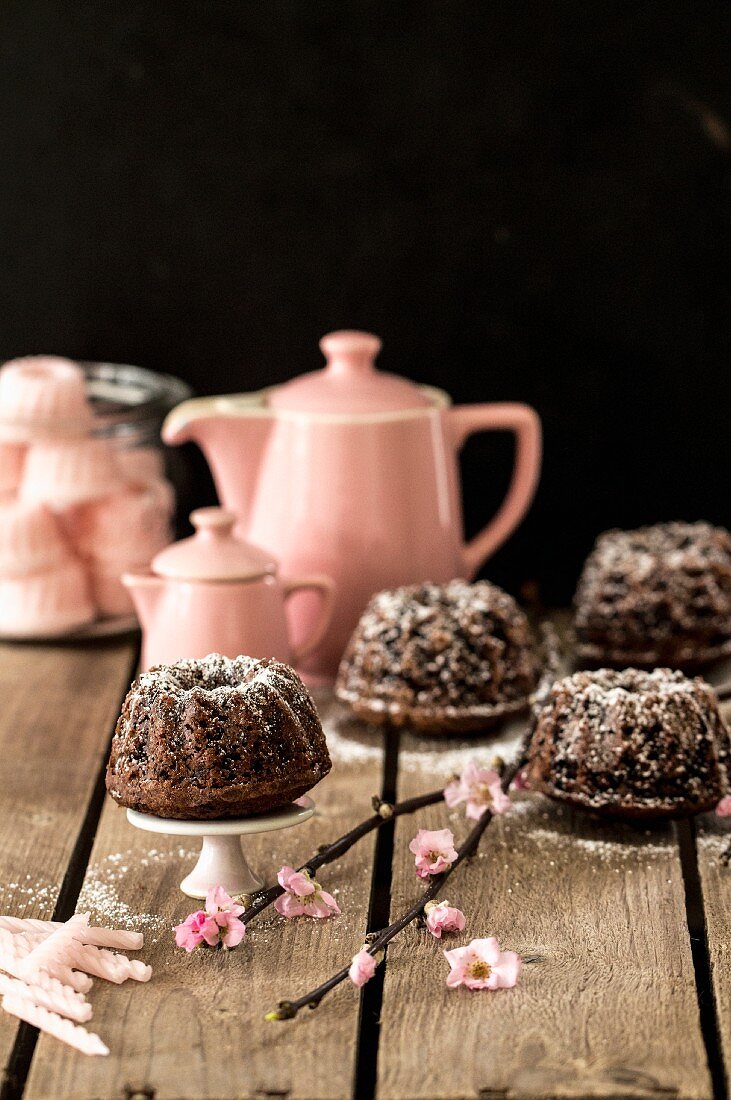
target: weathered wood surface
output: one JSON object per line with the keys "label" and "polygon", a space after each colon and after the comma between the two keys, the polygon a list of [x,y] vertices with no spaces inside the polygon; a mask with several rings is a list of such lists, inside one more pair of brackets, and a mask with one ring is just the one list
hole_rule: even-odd
{"label": "weathered wood surface", "polygon": [[[727,1087],[731,1093],[731,866],[722,864],[722,857],[731,844],[731,819],[721,819],[709,813],[698,820],[697,841],[698,864],[706,926],[706,933],[719,1035],[726,1072]],[[731,701],[721,708],[727,721],[731,723]]]}
{"label": "weathered wood surface", "polygon": [[[91,996],[94,1007],[92,1026],[112,1049],[109,1058],[85,1059],[43,1035],[38,1043],[25,1097],[116,1098],[131,1094],[167,1098],[258,1098],[275,1096],[324,1100],[347,1097],[352,1094],[358,1030],[359,996],[351,986],[341,988],[314,1013],[304,1012],[291,1023],[265,1022],[263,1014],[281,999],[300,995],[327,977],[361,947],[366,926],[374,845],[373,838],[364,839],[339,862],[322,869],[319,878],[341,903],[342,916],[333,921],[282,920],[271,910],[252,923],[246,942],[232,953],[199,950],[190,957],[175,948],[170,928],[196,907],[177,887],[195,857],[189,842],[137,832],[127,823],[125,813],[107,801],[79,903],[105,923],[123,920],[130,912],[155,915],[143,921],[147,944],[140,956],[153,967],[153,980],[144,987],[131,982],[117,988],[98,981]],[[370,797],[380,792],[382,772],[381,734],[356,732],[357,741],[327,720],[334,762],[332,773],[315,793],[317,816],[296,829],[246,839],[253,867],[272,872],[285,862],[296,864],[370,814]]]}
{"label": "weathered wood surface", "polygon": [[[522,796],[514,813],[490,826],[477,859],[453,876],[446,896],[465,910],[470,922],[464,936],[440,944],[413,926],[390,946],[386,967],[379,1054],[378,1100],[588,1096],[706,1098],[712,1094],[700,1030],[677,841],[671,825],[650,830],[604,825],[533,796]],[[284,922],[270,912],[252,923],[247,942],[233,954],[199,952],[190,958],[174,948],[170,929],[196,904],[179,893],[178,884],[196,857],[192,841],[136,832],[121,811],[106,803],[79,903],[103,923],[144,928],[148,942],[142,955],[156,971],[149,986],[95,984],[93,1026],[112,1047],[109,1059],[86,1059],[41,1036],[30,1070],[26,1095],[33,1098],[155,1096],[154,1100],[286,1096],[294,1100],[332,1100],[353,1096],[360,995],[347,983],[291,1024],[265,1023],[262,1015],[281,998],[300,995],[349,959],[362,942],[370,895],[374,837],[319,875],[344,906],[337,922]],[[121,697],[129,680],[132,645],[127,642],[90,647],[0,647],[0,853],[4,912],[50,916],[86,813]],[[246,842],[254,865],[271,870],[288,860],[295,863],[369,813],[371,796],[382,786],[382,735],[341,719],[324,693],[321,697],[335,768],[317,795],[319,816],[299,828]],[[731,873],[719,864],[731,826],[710,816],[699,823],[698,855],[717,1013],[727,1066],[731,1063]],[[446,990],[442,948],[489,933],[530,959],[518,988],[496,994]],[[509,756],[518,726],[493,738],[465,743],[401,738],[398,791],[400,798],[432,789],[475,756],[488,761],[496,751]],[[439,827],[449,822],[459,838],[466,832],[464,818],[439,806],[397,824],[391,905],[395,914],[421,890],[406,845],[419,826]],[[0,1046],[5,1066],[18,1028],[0,1013]]]}
{"label": "weathered wood surface", "polygon": [[[443,943],[413,925],[389,947],[385,978],[379,1058],[378,1099],[504,1097],[710,1097],[711,1088],[700,1027],[678,848],[672,825],[646,829],[604,825],[536,796],[523,796],[514,812],[494,822],[483,840],[479,856],[448,883],[448,900],[463,909],[469,921],[464,934]],[[527,962],[518,987],[496,993],[447,990],[443,948],[495,934],[503,945],[537,961]],[[424,811],[418,819],[397,822],[391,916],[401,911],[421,889],[405,850],[417,827],[452,827],[458,839],[466,834],[464,817],[441,806]],[[413,762],[398,781],[401,799],[433,784],[440,764],[434,744],[405,737],[401,753]],[[464,748],[464,760],[473,755],[489,762],[494,745],[488,740]],[[441,776],[446,780],[459,757],[451,746]]]}
{"label": "weathered wood surface", "polygon": [[[72,646],[42,646],[0,645],[0,912],[50,919],[85,817],[123,695],[128,684],[137,643],[128,639]],[[0,1055],[5,1072],[17,1030],[17,1021],[0,1012]]]}

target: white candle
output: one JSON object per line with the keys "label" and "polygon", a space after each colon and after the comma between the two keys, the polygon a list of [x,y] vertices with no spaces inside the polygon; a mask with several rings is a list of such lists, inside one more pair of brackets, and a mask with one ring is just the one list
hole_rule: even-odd
{"label": "white candle", "polygon": [[91,1055],[109,1055],[109,1050],[97,1034],[90,1032],[53,1012],[49,1011],[25,998],[6,994],[2,1001],[2,1009],[51,1035],[83,1053]]}
{"label": "white candle", "polygon": [[[89,926],[80,928],[73,936],[85,944],[125,951],[142,949],[144,942],[143,933],[132,931]],[[0,928],[13,933],[27,933],[47,936],[65,926],[64,922],[48,921],[32,918],[22,918],[0,915]]]}
{"label": "white candle", "polygon": [[33,982],[28,983],[0,973],[0,993],[29,999],[35,1004],[81,1023],[87,1022],[92,1017],[92,1008],[82,995],[78,994],[70,987],[51,979],[54,983],[54,988],[46,988]]}

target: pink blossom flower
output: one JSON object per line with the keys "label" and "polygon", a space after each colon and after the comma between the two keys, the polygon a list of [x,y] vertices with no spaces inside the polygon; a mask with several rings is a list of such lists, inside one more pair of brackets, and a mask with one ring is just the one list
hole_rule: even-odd
{"label": "pink blossom flower", "polygon": [[498,941],[495,937],[482,939],[474,939],[468,946],[444,951],[445,956],[450,966],[450,971],[445,982],[450,989],[462,985],[471,990],[509,988],[516,984],[520,973],[521,961],[518,955],[511,951],[501,951]]}
{"label": "pink blossom flower", "polygon": [[460,909],[449,906],[449,902],[445,901],[440,903],[430,902],[425,906],[426,922],[427,928],[435,938],[439,939],[445,933],[465,930],[466,918]]}
{"label": "pink blossom flower", "polygon": [[210,888],[206,897],[206,912],[210,914],[214,914],[219,911],[224,911],[232,913],[237,917],[244,912],[244,907],[227,894],[223,887],[219,885]]}
{"label": "pink blossom flower", "polygon": [[415,838],[409,843],[409,849],[415,856],[415,865],[417,875],[422,878],[441,873],[454,862],[458,854],[454,847],[454,836],[450,829],[432,830],[419,829]]}
{"label": "pink blossom flower", "polygon": [[[182,923],[175,927],[175,938],[177,946],[191,952],[202,943],[207,942],[213,933],[212,924],[207,914],[202,909],[189,915]],[[215,943],[218,939],[218,930],[216,925],[215,930],[215,938],[211,941]]]}
{"label": "pink blossom flower", "polygon": [[285,893],[279,896],[274,903],[276,911],[284,917],[309,916],[315,918],[328,918],[340,913],[340,909],[332,895],[322,889],[319,883],[311,877],[308,871],[299,871],[285,864],[278,873],[277,878]]}
{"label": "pink blossom flower", "polygon": [[246,927],[238,918],[245,909],[230,897],[220,885],[210,888],[206,898],[206,909],[197,911],[189,915],[175,930],[176,944],[189,952],[204,943],[212,947],[220,943],[229,949],[236,946],[244,939]]}
{"label": "pink blossom flower", "polygon": [[473,760],[465,766],[461,776],[448,784],[444,791],[445,802],[451,809],[462,803],[466,803],[466,816],[471,819],[479,819],[488,807],[494,814],[501,814],[511,809],[511,801],[501,788],[500,776],[492,769],[481,768]]}
{"label": "pink blossom flower", "polygon": [[351,966],[348,973],[351,980],[355,986],[361,987],[365,984],[374,976],[377,965],[377,961],[375,957],[369,953],[365,946],[352,958]]}
{"label": "pink blossom flower", "polygon": [[528,781],[526,768],[521,768],[516,774],[511,785],[511,788],[519,791],[525,791],[530,790],[530,785]]}
{"label": "pink blossom flower", "polygon": [[731,795],[725,795],[719,802],[716,807],[715,812],[719,817],[731,817]]}

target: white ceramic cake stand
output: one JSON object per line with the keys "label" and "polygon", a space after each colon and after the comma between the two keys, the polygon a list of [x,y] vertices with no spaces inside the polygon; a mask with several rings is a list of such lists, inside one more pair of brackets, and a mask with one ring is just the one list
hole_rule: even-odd
{"label": "white ceramic cake stand", "polygon": [[310,797],[305,796],[298,802],[271,812],[235,819],[207,820],[186,820],[168,819],[127,809],[128,821],[137,828],[159,834],[198,837],[202,838],[201,852],[195,868],[181,881],[180,888],[189,897],[204,899],[210,886],[221,885],[232,896],[255,893],[264,883],[252,870],[244,855],[241,843],[242,836],[281,830],[301,823],[313,816],[315,805]]}

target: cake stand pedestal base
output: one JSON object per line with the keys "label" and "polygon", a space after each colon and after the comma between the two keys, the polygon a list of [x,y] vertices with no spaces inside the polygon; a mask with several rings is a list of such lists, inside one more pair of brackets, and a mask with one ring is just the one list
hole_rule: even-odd
{"label": "cake stand pedestal base", "polygon": [[249,866],[242,847],[242,837],[292,827],[312,817],[315,808],[313,800],[306,796],[298,802],[271,812],[237,819],[203,820],[188,820],[168,819],[127,809],[128,820],[134,827],[153,833],[202,838],[202,844],[199,859],[194,869],[181,881],[180,888],[184,894],[202,900],[212,886],[221,885],[230,896],[251,895],[261,888],[263,881]]}

